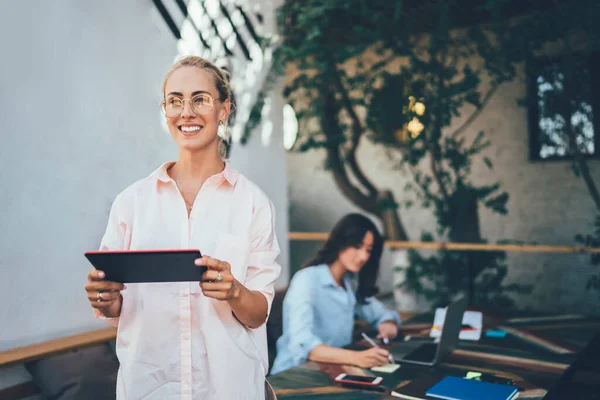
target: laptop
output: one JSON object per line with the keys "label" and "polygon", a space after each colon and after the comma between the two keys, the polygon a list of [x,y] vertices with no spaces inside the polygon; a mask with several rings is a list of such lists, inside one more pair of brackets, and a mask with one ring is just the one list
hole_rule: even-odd
{"label": "laptop", "polygon": [[461,298],[448,305],[446,311],[441,336],[439,343],[424,343],[403,357],[395,357],[397,363],[404,363],[433,366],[442,360],[445,356],[453,351],[458,343],[463,317],[467,304],[467,299],[463,295]]}

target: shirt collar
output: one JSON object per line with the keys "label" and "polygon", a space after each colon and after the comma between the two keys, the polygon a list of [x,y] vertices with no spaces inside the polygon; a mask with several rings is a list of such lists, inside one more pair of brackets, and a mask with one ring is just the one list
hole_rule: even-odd
{"label": "shirt collar", "polygon": [[329,267],[325,264],[323,264],[318,267],[319,269],[319,280],[321,283],[321,285],[325,287],[330,286],[337,286],[337,284],[333,278],[333,275],[332,277]]}
{"label": "shirt collar", "polygon": [[[320,271],[320,275],[319,280],[321,282],[322,286],[326,287],[330,286],[339,287],[339,286],[335,281],[332,275],[328,265],[323,264],[319,266]],[[352,288],[352,281],[354,274],[346,273],[343,278],[344,289]]]}
{"label": "shirt collar", "polygon": [[[225,167],[223,171],[212,176],[220,176],[226,180],[230,185],[234,186],[239,178],[239,173],[229,162],[225,162]],[[164,163],[151,174],[150,177],[156,179],[157,181],[168,182],[172,180],[167,171],[175,162],[174,161],[170,161]]]}

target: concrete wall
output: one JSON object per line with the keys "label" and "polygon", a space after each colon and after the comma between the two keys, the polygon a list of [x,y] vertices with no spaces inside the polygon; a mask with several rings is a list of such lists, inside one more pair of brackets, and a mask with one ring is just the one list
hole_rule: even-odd
{"label": "concrete wall", "polygon": [[[83,255],[84,251],[97,248],[106,225],[108,212],[115,195],[130,183],[146,175],[166,159],[176,156],[176,149],[159,125],[161,115],[159,109],[161,76],[176,56],[175,41],[151,3],[146,1],[113,2],[74,1],[50,2],[12,2],[4,7],[0,17],[0,41],[3,52],[0,79],[0,152],[5,171],[0,176],[0,198],[2,237],[0,244],[0,269],[3,273],[0,289],[3,306],[0,311],[0,351],[106,326],[93,318],[83,290],[89,265]],[[30,379],[20,365],[0,371],[0,388]]]}
{"label": "concrete wall", "polygon": [[[592,222],[597,212],[582,180],[574,177],[567,162],[529,162],[528,156],[527,110],[517,105],[517,99],[525,96],[525,78],[523,68],[516,80],[501,87],[477,121],[471,127],[467,136],[471,138],[479,131],[484,130],[494,145],[484,152],[494,163],[494,170],[487,169],[480,156],[473,167],[472,180],[477,183],[490,183],[498,181],[510,195],[508,216],[500,216],[480,208],[482,235],[491,242],[508,239],[552,245],[574,245],[574,235],[592,232]],[[589,266],[589,257],[567,254],[512,253],[508,256],[509,274],[506,283],[516,282],[535,285],[532,293],[518,298],[523,307],[556,312],[599,313],[600,297],[597,292],[586,292],[585,283],[595,269]],[[337,189],[331,174],[323,169],[324,151],[317,150],[306,153],[288,153],[288,174],[290,189],[290,231],[329,231],[338,219],[348,212],[359,211]],[[369,141],[363,141],[358,153],[358,159],[366,174],[380,188],[392,188],[398,202],[408,196],[402,190],[409,178],[394,170],[382,148],[373,146]],[[411,240],[418,240],[423,229],[435,233],[435,221],[432,211],[413,206],[410,210],[402,210],[401,216]],[[291,242],[291,269],[295,269],[315,252],[316,243]],[[392,266],[388,261],[381,266],[380,289],[384,291],[392,290]],[[589,165],[596,181],[600,183],[600,161],[594,160]],[[454,126],[459,126],[473,109],[465,108],[462,118],[454,121]]]}
{"label": "concrete wall", "polygon": [[[0,226],[3,232],[0,244],[0,301],[0,351],[104,327],[104,323],[94,319],[83,289],[90,265],[83,256],[84,251],[97,248],[105,228],[110,206],[117,193],[136,180],[146,176],[164,161],[177,158],[177,148],[161,125],[163,117],[159,110],[161,77],[178,54],[178,44],[150,0],[66,1],[11,2],[3,7],[0,17],[0,47],[3,53],[0,68],[0,158],[5,166],[0,178]],[[283,251],[281,259],[285,270],[287,263],[287,211],[285,155],[282,147],[277,109],[273,108],[271,125],[273,134],[268,146],[256,141],[246,148],[236,147],[231,160],[233,164],[262,187],[275,204],[277,211],[277,232]],[[31,379],[21,365],[0,369],[0,389]]]}
{"label": "concrete wall", "polygon": [[276,284],[276,288],[286,287],[290,278],[289,257],[289,247],[287,238],[288,228],[288,182],[286,166],[287,162],[286,153],[283,149],[282,120],[282,114],[283,100],[280,92],[276,92],[271,97],[272,108],[266,109],[263,116],[264,122],[262,126],[257,128],[247,144],[243,145],[233,143],[231,158],[233,164],[264,191],[274,204],[276,209],[276,230],[281,252],[278,260],[282,267],[282,272]]}

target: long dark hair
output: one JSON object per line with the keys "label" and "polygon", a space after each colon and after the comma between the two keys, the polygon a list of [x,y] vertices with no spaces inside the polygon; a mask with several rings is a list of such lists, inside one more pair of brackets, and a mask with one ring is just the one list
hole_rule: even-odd
{"label": "long dark hair", "polygon": [[350,247],[356,247],[361,245],[367,232],[371,232],[374,237],[374,241],[371,253],[369,258],[358,274],[358,287],[356,293],[358,303],[364,303],[366,298],[374,295],[379,291],[375,285],[376,281],[383,248],[383,239],[375,225],[370,219],[360,214],[353,213],[348,214],[338,221],[332,230],[328,239],[323,246],[318,252],[314,258],[305,263],[304,267],[309,266],[324,264],[330,265],[335,262],[342,251]]}

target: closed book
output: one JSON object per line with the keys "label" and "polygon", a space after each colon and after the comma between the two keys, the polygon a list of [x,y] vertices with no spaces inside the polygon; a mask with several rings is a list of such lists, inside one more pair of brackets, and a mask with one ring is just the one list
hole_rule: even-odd
{"label": "closed book", "polygon": [[498,384],[469,379],[448,376],[427,390],[426,395],[439,399],[450,400],[511,400],[515,398],[518,393],[518,388],[514,386]]}

